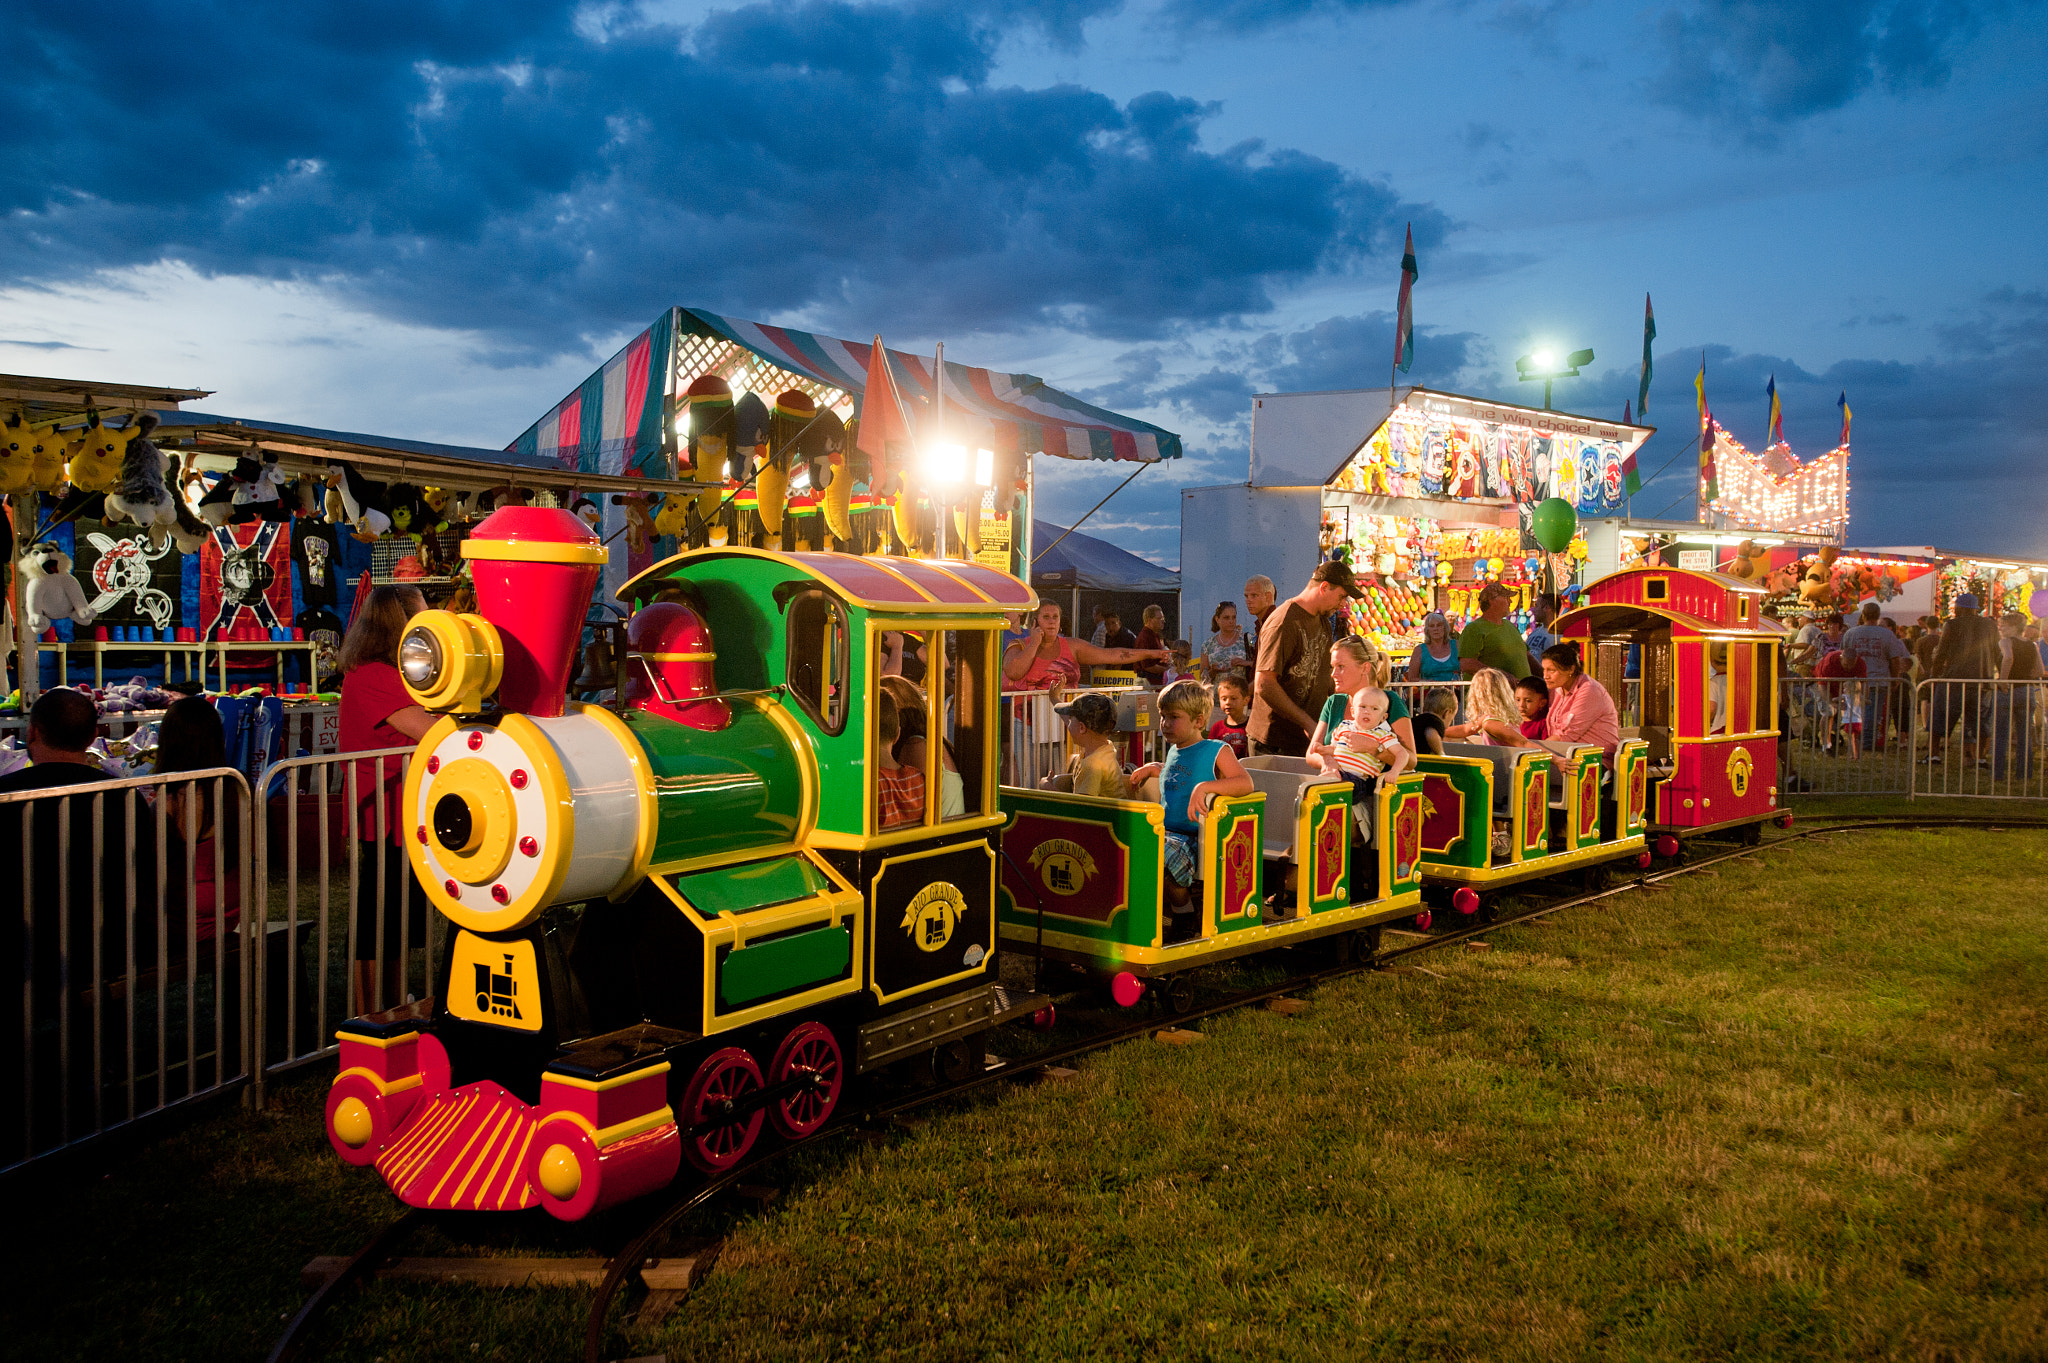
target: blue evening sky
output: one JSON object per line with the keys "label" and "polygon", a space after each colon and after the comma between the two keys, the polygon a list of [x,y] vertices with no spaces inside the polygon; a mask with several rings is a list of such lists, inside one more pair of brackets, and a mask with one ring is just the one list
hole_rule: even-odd
{"label": "blue evening sky", "polygon": [[[1831,446],[1841,390],[1855,410],[1851,540],[2048,558],[2048,44],[2039,3],[1962,0],[1556,0],[1040,0],[1023,3],[565,4],[526,0],[362,0],[349,4],[12,2],[10,99],[0,145],[0,369],[218,388],[210,409],[459,443],[505,444],[659,310],[674,302],[917,348],[945,339],[951,359],[1028,372],[1183,433],[1190,456],[1144,473],[1088,527],[1167,564],[1178,561],[1178,487],[1243,479],[1250,393],[1386,383],[1402,228],[1413,222],[1421,264],[1417,382],[1524,401],[1511,361],[1541,342],[1598,351],[1587,377],[1558,385],[1558,406],[1613,417],[1635,392],[1643,292],[1655,295],[1659,328],[1645,475],[1680,457],[1635,500],[1642,515],[1688,507],[1693,373],[1706,352],[1709,399],[1738,439],[1763,443],[1766,377],[1776,374],[1795,451]],[[1129,470],[1040,460],[1043,516],[1079,515]]]}

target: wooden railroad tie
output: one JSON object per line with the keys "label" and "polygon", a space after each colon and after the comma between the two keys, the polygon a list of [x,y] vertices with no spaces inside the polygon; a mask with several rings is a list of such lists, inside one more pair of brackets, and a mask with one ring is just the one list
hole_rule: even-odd
{"label": "wooden railroad tie", "polygon": [[1267,1011],[1290,1017],[1303,1013],[1308,1007],[1307,1001],[1290,997],[1278,997],[1265,1000],[1264,1007]]}
{"label": "wooden railroad tie", "polygon": [[1470,939],[1465,944],[1468,951],[1490,951],[1491,943],[1478,939]]}
{"label": "wooden railroad tie", "polygon": [[1170,1027],[1154,1033],[1154,1039],[1165,1044],[1179,1046],[1193,1045],[1206,1039],[1201,1032],[1174,1027]]}

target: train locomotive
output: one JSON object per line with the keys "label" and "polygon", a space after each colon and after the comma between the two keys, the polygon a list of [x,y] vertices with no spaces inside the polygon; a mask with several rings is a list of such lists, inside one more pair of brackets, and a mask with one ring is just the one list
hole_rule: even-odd
{"label": "train locomotive", "polygon": [[[452,930],[439,970],[440,998],[349,1021],[340,1028],[341,1071],[327,1099],[327,1134],[342,1160],[374,1167],[406,1204],[447,1209],[542,1209],[570,1221],[672,1182],[687,1166],[712,1174],[740,1163],[769,1128],[793,1140],[823,1127],[857,1074],[923,1055],[954,1075],[981,1059],[972,1037],[1045,1001],[999,985],[996,892],[998,635],[1006,613],[1035,603],[1016,579],[973,564],[726,548],[689,551],[648,569],[619,593],[633,603],[617,708],[568,701],[568,676],[605,550],[579,519],[552,508],[504,507],[462,545],[476,581],[477,613],[421,612],[409,626],[397,662],[411,696],[439,718],[409,761],[400,816],[412,870]],[[883,629],[929,632],[929,730],[927,791],[957,790],[957,800],[927,799],[921,822],[885,829],[875,792],[877,673]]]}

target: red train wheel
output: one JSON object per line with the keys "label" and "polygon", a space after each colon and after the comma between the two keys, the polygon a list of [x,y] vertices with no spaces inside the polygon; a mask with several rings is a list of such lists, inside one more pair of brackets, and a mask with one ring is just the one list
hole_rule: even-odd
{"label": "red train wheel", "polygon": [[775,1102],[769,1113],[776,1130],[789,1139],[799,1139],[812,1133],[824,1124],[836,1107],[844,1082],[843,1058],[840,1045],[831,1030],[818,1022],[806,1022],[793,1029],[780,1044],[770,1067],[770,1084],[777,1086],[805,1076],[816,1076],[813,1085],[799,1088]]}
{"label": "red train wheel", "polygon": [[[736,1047],[719,1050],[701,1063],[690,1083],[679,1118],[685,1139],[685,1152],[693,1165],[705,1173],[718,1173],[735,1166],[748,1153],[758,1137],[765,1115],[760,1107],[743,1115],[734,1113],[734,1106],[763,1088],[760,1067],[746,1050]],[[732,1120],[697,1131],[706,1122],[715,1122],[722,1115],[730,1115]]]}

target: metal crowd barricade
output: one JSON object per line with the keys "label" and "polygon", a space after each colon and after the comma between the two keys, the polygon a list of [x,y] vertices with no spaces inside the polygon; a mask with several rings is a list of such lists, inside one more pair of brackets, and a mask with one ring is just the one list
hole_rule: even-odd
{"label": "metal crowd barricade", "polygon": [[17,1034],[4,1045],[4,1091],[20,1100],[19,1115],[0,1136],[0,1171],[7,1171],[246,1083],[251,1073],[252,960],[262,917],[241,911],[251,900],[247,856],[251,803],[246,779],[231,767],[173,775],[122,778],[0,794],[0,907],[22,984]]}
{"label": "metal crowd barricade", "polygon": [[[274,762],[264,773],[263,835],[254,846],[256,882],[268,888],[271,911],[296,925],[285,951],[265,955],[264,969],[283,972],[262,989],[255,1024],[274,1042],[255,1083],[259,1102],[268,1077],[336,1053],[335,1026],[342,1020],[429,995],[443,924],[417,886],[403,845],[394,836],[401,819],[388,797],[386,779],[395,774],[401,782],[415,748],[407,746],[365,752],[321,753]],[[283,1009],[282,1019],[268,1016],[270,1004]]]}
{"label": "metal crowd barricade", "polygon": [[1465,698],[1472,684],[1469,678],[1455,681],[1410,681],[1397,677],[1384,688],[1401,697],[1408,706],[1411,714],[1426,710],[1431,692],[1448,691],[1455,697],[1457,704],[1456,714],[1452,722],[1463,722],[1465,711]]}
{"label": "metal crowd barricade", "polygon": [[1914,766],[1910,792],[1915,795],[2008,799],[2048,799],[2048,754],[2044,754],[2044,725],[2048,725],[2048,682],[1981,679],[1930,679],[1917,685],[1913,710],[1923,724],[1927,752]]}
{"label": "metal crowd barricade", "polygon": [[1844,679],[1785,677],[1780,680],[1780,791],[1787,799],[1805,795],[1910,794],[1913,788],[1913,764],[1918,735],[1910,680],[1902,678]]}

